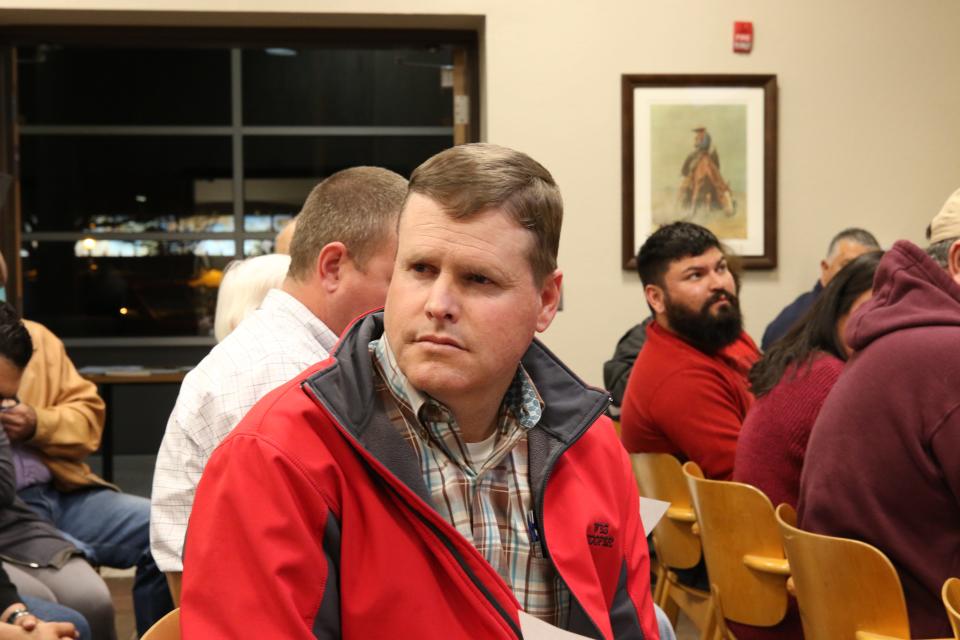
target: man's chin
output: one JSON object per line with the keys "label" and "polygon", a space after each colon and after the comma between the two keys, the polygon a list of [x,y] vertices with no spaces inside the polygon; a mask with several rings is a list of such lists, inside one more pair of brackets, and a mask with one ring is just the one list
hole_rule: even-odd
{"label": "man's chin", "polygon": [[428,395],[444,404],[448,404],[451,398],[455,398],[467,392],[467,390],[455,373],[445,366],[433,366],[429,367],[415,367],[406,376],[409,384],[419,391]]}

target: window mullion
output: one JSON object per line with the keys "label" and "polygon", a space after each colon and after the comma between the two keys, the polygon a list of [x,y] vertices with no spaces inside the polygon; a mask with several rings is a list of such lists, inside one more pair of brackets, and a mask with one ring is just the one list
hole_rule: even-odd
{"label": "window mullion", "polygon": [[243,124],[242,101],[242,50],[234,47],[231,51],[231,114],[232,136],[233,215],[234,219],[234,232],[236,256],[241,257],[245,256],[244,238],[244,168],[242,128]]}

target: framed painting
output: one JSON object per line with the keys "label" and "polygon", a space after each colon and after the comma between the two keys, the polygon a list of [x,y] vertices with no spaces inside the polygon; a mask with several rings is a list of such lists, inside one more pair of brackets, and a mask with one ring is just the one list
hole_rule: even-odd
{"label": "framed painting", "polygon": [[711,229],[747,269],[774,269],[777,265],[777,90],[776,75],[622,75],[622,261],[624,269],[635,269],[635,255],[647,237],[660,226],[677,221],[690,221]]}

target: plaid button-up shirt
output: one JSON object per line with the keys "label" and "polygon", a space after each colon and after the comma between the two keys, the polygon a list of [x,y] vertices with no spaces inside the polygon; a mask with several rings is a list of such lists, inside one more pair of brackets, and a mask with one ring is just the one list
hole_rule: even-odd
{"label": "plaid button-up shirt", "polygon": [[532,615],[558,626],[565,625],[569,609],[569,594],[551,561],[545,558],[536,532],[528,467],[527,432],[539,422],[544,405],[530,377],[520,365],[500,408],[492,451],[485,460],[473,460],[452,414],[445,406],[413,387],[400,370],[385,336],[369,345],[379,378],[378,389],[391,420],[414,450],[419,460],[421,472],[436,510],[472,544],[510,586],[523,609]]}

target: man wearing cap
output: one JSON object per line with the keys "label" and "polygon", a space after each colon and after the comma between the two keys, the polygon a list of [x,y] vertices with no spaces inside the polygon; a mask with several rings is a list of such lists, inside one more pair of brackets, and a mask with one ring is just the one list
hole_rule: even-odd
{"label": "man wearing cap", "polygon": [[873,297],[848,321],[845,338],[856,351],[823,406],[808,442],[798,507],[800,524],[806,530],[864,540],[882,550],[897,568],[906,600],[912,637],[944,637],[952,633],[940,599],[941,586],[948,577],[960,575],[960,384],[960,232],[960,189],[951,196],[931,224],[931,244],[925,252],[910,242],[899,240],[883,258],[875,277]]}

